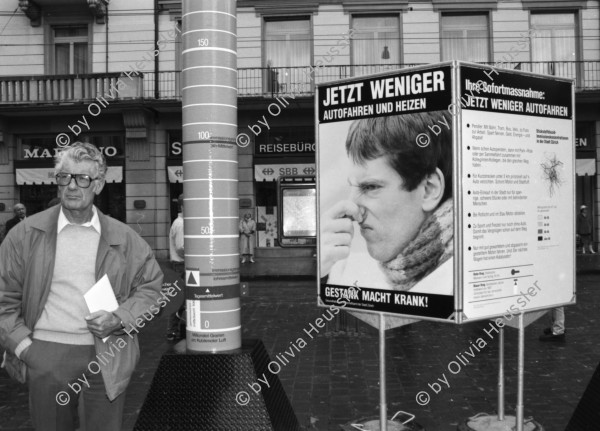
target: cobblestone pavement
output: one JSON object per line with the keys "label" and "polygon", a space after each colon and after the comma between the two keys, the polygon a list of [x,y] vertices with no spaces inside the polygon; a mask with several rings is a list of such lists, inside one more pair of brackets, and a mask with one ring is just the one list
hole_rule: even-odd
{"label": "cobblestone pavement", "polygon": [[[279,377],[304,430],[340,430],[340,424],[378,414],[379,400],[378,335],[376,330],[343,313],[311,337],[304,332],[327,310],[316,307],[316,285],[310,280],[250,281],[250,296],[243,298],[242,318],[244,338],[258,338],[263,341],[272,359],[301,337],[308,343],[280,372]],[[416,415],[416,421],[430,431],[454,431],[460,422],[480,412],[494,413],[496,408],[498,349],[497,334],[489,331],[489,320],[457,326],[433,322],[420,322],[386,332],[388,411],[391,415],[399,409]],[[600,327],[596,325],[600,303],[600,273],[578,275],[578,303],[566,309],[567,338],[564,343],[541,343],[537,338],[547,324],[547,315],[528,326],[525,333],[525,417],[532,416],[548,431],[563,431],[600,359]],[[123,430],[132,430],[160,358],[171,346],[165,339],[166,316],[161,316],[147,326],[141,336],[142,357],[128,390]],[[9,380],[4,370],[0,370],[0,430],[31,430],[27,405],[27,388]],[[509,327],[506,332],[506,413],[514,415],[517,396],[517,331]],[[414,397],[421,391],[427,391],[431,399],[427,405],[420,406]],[[427,385],[447,377],[448,386],[442,383],[438,394]],[[488,344],[478,350],[470,347],[480,338]],[[464,366],[455,355],[461,355],[468,363]]]}

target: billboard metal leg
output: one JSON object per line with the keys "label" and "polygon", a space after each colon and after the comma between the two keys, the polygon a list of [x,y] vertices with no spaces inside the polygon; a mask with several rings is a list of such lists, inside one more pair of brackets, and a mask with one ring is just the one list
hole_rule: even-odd
{"label": "billboard metal leg", "polygon": [[523,404],[524,382],[524,320],[523,322],[524,313],[520,313],[519,316],[518,339],[518,397],[516,409],[516,419],[517,431],[523,431],[524,427],[524,409]]}
{"label": "billboard metal leg", "polygon": [[383,313],[380,313],[379,322],[379,345],[380,367],[380,431],[387,431],[387,414],[386,391],[386,372],[385,355],[386,351],[385,346],[385,317]]}
{"label": "billboard metal leg", "polygon": [[504,393],[504,331],[503,327],[499,329],[499,361],[498,384],[498,417],[499,421],[504,421],[504,400],[505,402]]}

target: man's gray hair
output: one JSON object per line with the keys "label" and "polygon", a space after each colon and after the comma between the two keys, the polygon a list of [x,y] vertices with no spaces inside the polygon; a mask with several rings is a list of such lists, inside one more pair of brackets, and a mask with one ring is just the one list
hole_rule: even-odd
{"label": "man's gray hair", "polygon": [[73,144],[58,152],[55,158],[55,174],[58,174],[61,170],[64,161],[67,157],[74,161],[79,162],[86,160],[88,160],[96,163],[98,170],[98,177],[101,179],[105,179],[107,168],[106,160],[98,148],[93,144],[85,142],[74,142]]}

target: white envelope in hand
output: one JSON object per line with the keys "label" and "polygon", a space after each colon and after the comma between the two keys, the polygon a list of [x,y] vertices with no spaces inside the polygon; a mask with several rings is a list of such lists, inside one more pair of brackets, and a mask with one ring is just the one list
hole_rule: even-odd
{"label": "white envelope in hand", "polygon": [[[91,313],[101,310],[112,312],[116,310],[119,306],[115,296],[110,282],[106,274],[83,295],[90,312]],[[105,342],[109,337],[105,337],[102,342]]]}

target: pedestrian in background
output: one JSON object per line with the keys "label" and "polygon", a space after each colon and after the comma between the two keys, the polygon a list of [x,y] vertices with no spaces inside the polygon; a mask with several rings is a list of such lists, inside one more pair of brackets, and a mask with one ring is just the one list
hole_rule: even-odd
{"label": "pedestrian in background", "polygon": [[[183,278],[185,274],[184,261],[184,226],[183,215],[184,195],[180,194],[178,198],[178,215],[172,224],[169,237],[171,268]],[[175,341],[181,338],[180,329],[180,317],[185,310],[185,300],[178,311],[169,316],[167,330],[167,339],[170,341]]]}
{"label": "pedestrian in background", "polygon": [[239,226],[240,238],[240,253],[242,256],[242,264],[246,262],[246,256],[252,264],[255,262],[253,258],[254,250],[254,235],[256,231],[256,222],[252,219],[252,215],[249,213],[245,213],[243,218],[240,222]]}
{"label": "pedestrian in background", "polygon": [[577,234],[580,238],[582,243],[582,253],[585,254],[588,246],[590,253],[595,254],[591,243],[592,237],[592,230],[590,222],[587,216],[587,209],[586,205],[581,205],[579,213],[577,217]]}
{"label": "pedestrian in background", "polygon": [[565,316],[564,307],[557,307],[550,310],[551,326],[544,329],[543,334],[539,338],[540,341],[565,341]]}
{"label": "pedestrian in background", "polygon": [[[103,431],[117,431],[121,430],[126,390],[140,355],[137,337],[139,321],[154,309],[160,297],[163,275],[150,247],[134,230],[117,220],[103,214],[93,204],[94,199],[104,188],[107,165],[102,153],[92,144],[76,142],[56,155],[55,172],[61,203],[25,219],[11,230],[0,247],[0,346],[6,349],[3,365],[11,377],[28,385],[30,412],[34,428],[38,431],[74,431],[81,424],[86,430]],[[119,307],[112,312],[101,310],[91,314],[83,295],[104,276],[108,278]],[[85,416],[78,418],[79,396],[82,396]]]}
{"label": "pedestrian in background", "polygon": [[11,229],[16,225],[26,218],[26,207],[22,203],[18,203],[13,207],[14,217],[6,222],[5,233],[5,237]]}

